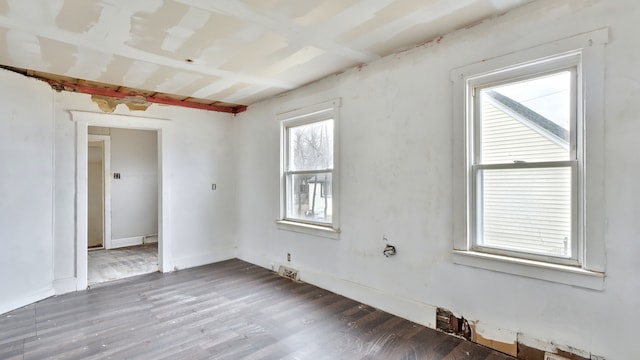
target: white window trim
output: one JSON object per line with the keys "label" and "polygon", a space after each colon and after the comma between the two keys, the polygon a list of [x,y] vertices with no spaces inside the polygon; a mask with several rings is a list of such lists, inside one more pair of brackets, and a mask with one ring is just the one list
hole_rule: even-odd
{"label": "white window trim", "polygon": [[[453,84],[453,150],[454,174],[453,216],[454,222],[453,263],[598,290],[604,289],[606,261],[604,234],[604,119],[604,100],[605,46],[609,39],[609,29],[604,28],[483,61],[456,69],[450,73]],[[582,59],[582,82],[578,84],[578,96],[582,96],[582,108],[578,110],[578,116],[582,116],[582,129],[578,129],[585,145],[583,161],[580,165],[579,176],[582,198],[578,200],[579,207],[578,236],[581,265],[577,267],[473,251],[469,235],[472,214],[469,208],[469,157],[472,153],[467,141],[467,112],[471,110],[468,101],[468,80],[504,69],[512,70],[519,65],[526,66],[544,59],[567,53],[579,53]]]}
{"label": "white window trim", "polygon": [[[341,99],[337,98],[325,102],[278,114],[277,118],[281,125],[280,140],[280,198],[279,217],[276,221],[278,229],[334,239],[339,239],[340,229],[339,223],[340,215],[340,208],[339,145],[339,111],[341,104]],[[285,176],[287,129],[289,127],[306,124],[327,119],[333,119],[333,155],[332,188],[333,208],[332,223],[326,225],[286,219],[286,180]]]}

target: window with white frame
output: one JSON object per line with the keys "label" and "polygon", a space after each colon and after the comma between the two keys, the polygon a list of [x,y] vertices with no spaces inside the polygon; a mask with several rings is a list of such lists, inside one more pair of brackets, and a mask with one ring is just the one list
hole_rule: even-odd
{"label": "window with white frame", "polygon": [[281,205],[280,224],[302,226],[308,228],[322,229],[336,232],[338,228],[337,215],[337,146],[336,125],[339,100],[329,102],[278,115],[281,122],[282,135],[281,154]]}
{"label": "window with white frame", "polygon": [[609,35],[605,29],[453,70],[452,75],[455,90],[454,109],[456,138],[454,152],[458,161],[454,168],[459,190],[454,200],[454,210],[460,220],[455,226],[454,259],[457,263],[594,288],[601,288],[604,270],[604,249],[597,201],[601,200],[602,190],[598,181],[602,164],[597,153],[602,151],[603,121],[601,113],[603,66],[603,46]]}
{"label": "window with white frame", "polygon": [[468,115],[469,169],[469,208],[471,213],[470,236],[473,250],[565,264],[578,264],[577,220],[579,191],[577,180],[582,146],[577,114],[578,98],[576,94],[580,56],[576,53],[548,59],[522,67],[491,73],[468,79],[470,111]]}

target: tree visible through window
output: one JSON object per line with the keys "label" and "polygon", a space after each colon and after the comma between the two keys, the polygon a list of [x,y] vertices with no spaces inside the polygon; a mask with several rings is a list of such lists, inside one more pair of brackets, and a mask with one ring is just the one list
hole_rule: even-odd
{"label": "tree visible through window", "polygon": [[323,195],[331,193],[333,165],[333,119],[329,119],[302,125],[287,127],[287,144],[288,154],[286,176],[287,180],[287,218],[328,224],[332,223],[332,197]]}

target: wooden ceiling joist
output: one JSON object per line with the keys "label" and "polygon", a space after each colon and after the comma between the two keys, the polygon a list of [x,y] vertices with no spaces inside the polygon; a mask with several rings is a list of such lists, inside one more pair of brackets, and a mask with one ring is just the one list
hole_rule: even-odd
{"label": "wooden ceiling joist", "polygon": [[204,110],[236,114],[246,110],[247,106],[243,105],[231,104],[205,99],[197,99],[179,95],[159,93],[147,90],[134,89],[121,86],[95,82],[63,76],[51,74],[25,69],[4,66],[0,66],[2,68],[12,71],[47,82],[51,87],[57,91],[66,91],[123,99],[130,98],[158,104],[184,107]]}

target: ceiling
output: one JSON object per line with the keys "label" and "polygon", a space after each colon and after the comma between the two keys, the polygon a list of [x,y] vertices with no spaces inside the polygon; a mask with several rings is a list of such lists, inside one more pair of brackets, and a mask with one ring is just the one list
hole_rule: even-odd
{"label": "ceiling", "polygon": [[65,85],[57,89],[90,92],[92,87],[110,90],[101,95],[110,96],[110,91],[129,96],[139,94],[149,100],[166,98],[185,102],[203,104],[241,111],[248,105],[357,65],[370,62],[389,54],[431,40],[451,31],[502,13],[533,0],[45,0],[0,0],[0,64],[15,68],[28,75],[57,81]]}

